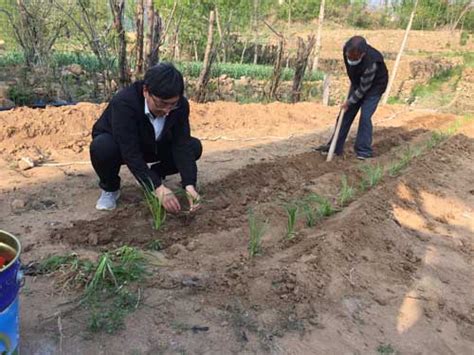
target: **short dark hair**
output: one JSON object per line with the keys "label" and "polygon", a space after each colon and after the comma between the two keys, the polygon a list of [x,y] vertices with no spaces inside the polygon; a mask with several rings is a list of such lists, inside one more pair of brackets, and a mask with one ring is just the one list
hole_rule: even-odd
{"label": "short dark hair", "polygon": [[153,95],[163,99],[167,99],[179,96],[183,96],[184,90],[184,82],[182,74],[176,69],[174,65],[168,62],[162,62],[147,70],[144,79],[144,83],[148,91]]}
{"label": "short dark hair", "polygon": [[345,54],[349,53],[354,52],[361,54],[366,52],[368,48],[368,46],[367,41],[361,36],[352,36],[346,43],[344,47]]}

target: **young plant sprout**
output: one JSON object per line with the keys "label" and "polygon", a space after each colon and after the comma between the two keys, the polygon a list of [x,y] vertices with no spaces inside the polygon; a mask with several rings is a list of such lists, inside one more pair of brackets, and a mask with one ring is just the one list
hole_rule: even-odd
{"label": "young plant sprout", "polygon": [[249,210],[248,217],[249,230],[250,238],[248,247],[249,255],[251,258],[257,255],[261,254],[262,248],[261,244],[261,240],[265,231],[266,223],[258,219],[253,210]]}
{"label": "young plant sprout", "polygon": [[158,231],[163,225],[165,221],[166,217],[166,211],[165,209],[156,195],[153,184],[150,180],[149,183],[144,183],[142,184],[144,191],[145,200],[148,206],[153,218],[153,228]]}
{"label": "young plant sprout", "polygon": [[296,231],[294,231],[297,218],[298,210],[298,206],[294,204],[289,204],[285,206],[285,209],[288,217],[287,224],[287,231],[286,238],[290,240],[294,238],[295,232]]}

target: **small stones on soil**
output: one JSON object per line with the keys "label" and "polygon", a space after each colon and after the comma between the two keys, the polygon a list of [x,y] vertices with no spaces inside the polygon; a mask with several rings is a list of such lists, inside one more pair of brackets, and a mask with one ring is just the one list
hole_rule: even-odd
{"label": "small stones on soil", "polygon": [[22,210],[26,207],[27,203],[25,200],[20,199],[16,199],[12,201],[11,206],[12,210],[14,211],[18,211]]}

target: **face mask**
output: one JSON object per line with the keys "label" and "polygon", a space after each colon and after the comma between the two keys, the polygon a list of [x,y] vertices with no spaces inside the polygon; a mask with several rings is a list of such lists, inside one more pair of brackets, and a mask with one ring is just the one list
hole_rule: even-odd
{"label": "face mask", "polygon": [[362,59],[364,58],[363,57],[359,58],[359,59],[355,61],[350,61],[352,60],[347,59],[348,64],[351,66],[355,66],[361,63]]}

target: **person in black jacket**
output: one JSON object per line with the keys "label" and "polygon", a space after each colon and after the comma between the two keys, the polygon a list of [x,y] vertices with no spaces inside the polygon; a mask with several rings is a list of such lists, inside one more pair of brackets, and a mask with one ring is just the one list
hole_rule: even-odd
{"label": "person in black jacket", "polygon": [[[199,206],[199,195],[196,190],[197,172],[196,162],[202,154],[202,146],[199,140],[191,136],[189,120],[189,104],[184,95],[184,83],[182,75],[172,64],[163,62],[147,70],[143,81],[138,81],[118,92],[113,98],[93,127],[92,135],[93,139],[90,148],[91,162],[100,180],[99,186],[103,190],[95,208],[101,210],[113,210],[116,206],[116,202],[120,195],[120,181],[119,173],[121,165],[126,165],[140,184],[152,187],[163,206],[169,212],[179,212],[181,207],[174,193],[163,184],[163,179],[169,175],[180,173],[183,187],[187,194],[192,211]],[[149,167],[148,163],[154,163]]]}
{"label": "person in black jacket", "polygon": [[[336,155],[342,155],[345,141],[355,117],[360,109],[361,113],[354,149],[358,159],[364,160],[373,156],[372,145],[372,117],[377,107],[382,95],[385,91],[388,83],[388,73],[383,56],[378,50],[367,44],[366,40],[360,36],[354,36],[345,43],[343,50],[343,56],[346,69],[351,85],[348,99],[343,104],[341,108],[345,111],[335,150]],[[322,146],[316,149],[327,153],[330,144]]]}

